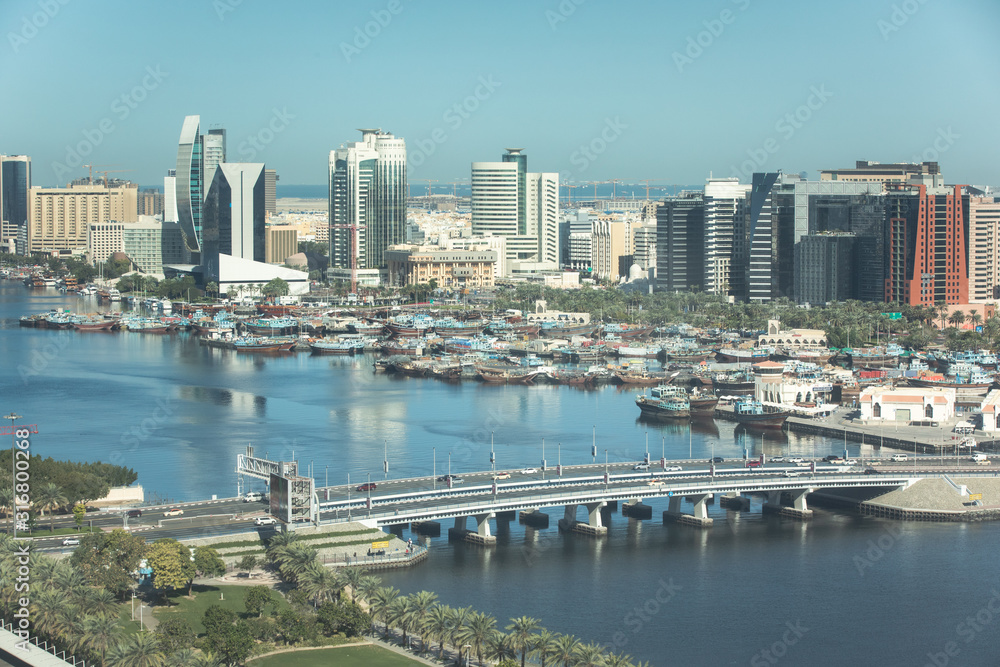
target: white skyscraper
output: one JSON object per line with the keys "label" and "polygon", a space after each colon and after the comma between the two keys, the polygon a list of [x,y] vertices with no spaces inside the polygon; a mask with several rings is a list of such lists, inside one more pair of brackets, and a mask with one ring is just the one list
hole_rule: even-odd
{"label": "white skyscraper", "polygon": [[748,184],[740,184],[738,178],[710,178],[705,186],[704,195],[704,268],[705,272],[704,289],[708,292],[718,294],[728,294],[732,286],[731,266],[734,250],[734,240],[737,229],[742,223],[747,193],[752,186]]}
{"label": "white skyscraper", "polygon": [[164,177],[164,203],[163,222],[177,222],[178,220],[175,170],[169,170],[168,175]]}
{"label": "white skyscraper", "polygon": [[479,236],[501,236],[506,238],[506,261],[511,262],[543,263],[555,270],[559,266],[558,187],[558,173],[530,173],[526,171],[527,156],[522,154],[520,149],[508,149],[501,162],[472,162],[472,234]]}
{"label": "white skyscraper", "polygon": [[361,129],[363,141],[351,143],[329,152],[329,207],[331,268],[351,268],[351,254],[356,258],[356,267],[360,269],[375,269],[383,267],[386,247],[405,242],[407,185],[406,174],[406,148],[405,141],[379,129]]}
{"label": "white skyscraper", "polygon": [[225,130],[221,128],[209,129],[209,133],[203,136],[203,176],[205,184],[204,195],[207,199],[208,191],[208,186],[213,180],[216,167],[220,164],[226,161],[226,137]]}

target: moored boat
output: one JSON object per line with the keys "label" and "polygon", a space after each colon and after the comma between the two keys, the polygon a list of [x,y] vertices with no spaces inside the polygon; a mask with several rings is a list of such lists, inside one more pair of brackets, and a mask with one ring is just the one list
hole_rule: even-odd
{"label": "moored boat", "polygon": [[733,406],[733,418],[739,423],[745,426],[755,428],[769,428],[780,429],[791,413],[774,406],[765,405],[760,401],[747,397],[735,402]]}

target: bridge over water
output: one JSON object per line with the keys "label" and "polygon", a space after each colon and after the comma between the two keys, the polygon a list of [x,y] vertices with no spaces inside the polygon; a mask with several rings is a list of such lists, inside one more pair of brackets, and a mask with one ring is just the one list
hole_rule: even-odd
{"label": "bridge over water", "polygon": [[[975,465],[942,467],[938,457],[922,457],[900,464],[869,466],[827,464],[822,461],[807,461],[795,465],[771,462],[758,468],[748,468],[744,459],[733,459],[716,464],[706,460],[653,461],[647,470],[634,470],[635,463],[602,464],[507,471],[487,471],[465,474],[449,483],[446,476],[377,480],[357,486],[335,486],[317,489],[314,499],[316,520],[322,523],[353,520],[391,528],[409,524],[434,529],[436,522],[454,520],[449,535],[484,544],[495,543],[490,521],[510,521],[519,516],[528,525],[548,526],[548,516],[540,511],[549,508],[564,508],[558,527],[599,536],[607,531],[601,512],[622,504],[624,514],[637,518],[651,519],[652,509],[643,500],[667,497],[668,505],[662,519],[706,527],[713,524],[706,507],[717,495],[724,506],[749,508],[748,495],[764,496],[764,510],[806,520],[813,514],[807,505],[807,495],[819,491],[868,488],[886,490],[908,487],[921,479],[944,478],[958,494],[968,495],[967,489],[951,481],[950,475],[993,477],[994,473]],[[474,529],[468,529],[468,518],[474,518]]]}

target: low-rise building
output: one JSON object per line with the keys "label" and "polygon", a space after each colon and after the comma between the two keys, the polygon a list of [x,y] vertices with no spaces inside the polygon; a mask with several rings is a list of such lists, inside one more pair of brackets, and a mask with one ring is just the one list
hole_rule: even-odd
{"label": "low-rise building", "polygon": [[945,421],[955,417],[956,390],[952,388],[922,388],[908,387],[896,389],[886,386],[864,388],[860,396],[861,412],[861,420],[866,421],[884,422]]}
{"label": "low-rise building", "polygon": [[758,346],[771,347],[781,347],[794,350],[807,349],[823,349],[828,348],[828,344],[825,331],[810,329],[797,329],[781,330],[779,320],[769,320],[766,333],[758,337]]}
{"label": "low-rise building", "polygon": [[497,252],[492,250],[444,250],[431,246],[419,246],[397,245],[387,249],[385,254],[390,284],[400,286],[415,284],[425,284],[434,279],[439,287],[462,288],[486,288],[494,286],[494,266],[497,260]]}
{"label": "low-rise building", "polygon": [[983,431],[990,433],[995,433],[1000,431],[1000,390],[991,390],[983,400],[980,408],[982,421],[981,427]]}

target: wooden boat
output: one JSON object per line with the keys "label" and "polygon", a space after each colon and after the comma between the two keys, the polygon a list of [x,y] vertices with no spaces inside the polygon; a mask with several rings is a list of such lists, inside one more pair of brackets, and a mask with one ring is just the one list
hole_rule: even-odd
{"label": "wooden boat", "polygon": [[773,406],[767,406],[756,400],[747,398],[734,403],[733,415],[736,422],[750,428],[757,428],[780,429],[790,414],[789,412]]}
{"label": "wooden boat", "polygon": [[645,370],[618,370],[613,373],[615,378],[621,383],[627,385],[653,386],[661,384],[667,381],[671,377],[665,373],[652,372]]}
{"label": "wooden boat", "polygon": [[687,395],[683,388],[666,385],[660,385],[653,389],[650,396],[643,394],[636,397],[635,401],[641,412],[641,416],[658,420],[670,420],[690,417],[691,411]]}
{"label": "wooden boat", "polygon": [[291,351],[297,343],[294,339],[280,339],[252,336],[245,336],[238,339],[233,343],[237,352],[246,353],[277,352]]}
{"label": "wooden boat", "polygon": [[488,383],[509,384],[529,384],[533,383],[535,377],[539,375],[539,371],[533,370],[526,370],[514,368],[508,369],[484,366],[476,366],[476,370],[479,378]]}

